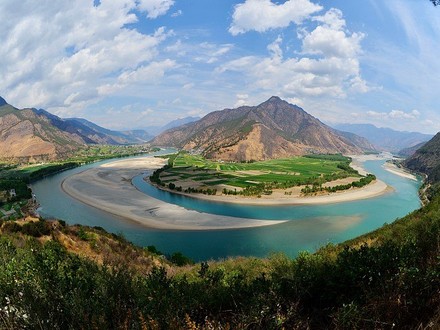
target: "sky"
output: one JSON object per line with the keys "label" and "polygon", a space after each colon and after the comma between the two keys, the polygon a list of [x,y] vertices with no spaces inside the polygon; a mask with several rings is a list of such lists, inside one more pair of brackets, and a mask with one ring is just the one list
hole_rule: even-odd
{"label": "sky", "polygon": [[245,105],[257,105],[275,95],[297,105],[327,124],[346,123],[370,123],[380,127],[434,134],[440,130],[440,106],[438,88],[440,81],[440,9],[426,0],[332,0],[324,1],[304,0],[84,0],[1,0],[0,5],[0,59],[0,95],[17,108],[33,107],[45,109],[63,118],[83,117],[107,128],[119,130],[163,125],[174,119],[189,116],[203,116],[213,111]]}

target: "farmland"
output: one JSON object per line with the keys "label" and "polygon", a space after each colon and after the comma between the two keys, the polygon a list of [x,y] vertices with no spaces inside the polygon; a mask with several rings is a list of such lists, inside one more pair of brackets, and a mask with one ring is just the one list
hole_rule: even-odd
{"label": "farmland", "polygon": [[[350,159],[339,155],[317,155],[244,163],[228,163],[206,159],[199,155],[193,155],[185,152],[181,152],[170,160],[170,164],[159,173],[159,179],[162,186],[168,186],[172,188],[180,188],[179,191],[186,190],[185,192],[201,192],[205,189],[210,191],[214,190],[222,190],[224,194],[233,191],[240,191],[246,195],[257,195],[263,193],[268,193],[273,189],[285,189],[291,187],[303,185],[310,185],[319,186],[326,182],[348,177],[359,177],[358,173],[349,167]],[[194,189],[202,191],[191,191]]]}

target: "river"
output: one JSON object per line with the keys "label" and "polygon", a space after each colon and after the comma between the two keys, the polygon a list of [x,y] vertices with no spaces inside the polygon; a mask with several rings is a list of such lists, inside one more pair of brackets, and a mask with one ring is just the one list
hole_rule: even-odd
{"label": "river", "polygon": [[286,219],[290,221],[278,225],[248,229],[205,231],[177,231],[148,229],[137,223],[122,219],[86,205],[70,197],[61,190],[61,182],[67,177],[103,163],[96,163],[66,171],[33,183],[32,188],[41,206],[39,210],[42,217],[63,219],[70,224],[79,224],[102,227],[110,232],[122,234],[129,240],[140,246],[155,245],[159,250],[167,254],[179,251],[197,261],[225,258],[231,256],[251,256],[264,257],[280,251],[293,258],[301,250],[313,251],[330,242],[335,243],[350,239],[378,228],[385,223],[389,223],[420,207],[418,191],[421,182],[408,179],[386,171],[383,167],[384,160],[371,160],[363,163],[364,168],[392,187],[394,191],[378,197],[357,201],[325,205],[301,206],[250,206],[234,204],[216,203],[174,195],[157,189],[142,180],[142,176],[138,176],[133,179],[133,184],[141,191],[156,198],[202,212],[241,217],[260,219]]}

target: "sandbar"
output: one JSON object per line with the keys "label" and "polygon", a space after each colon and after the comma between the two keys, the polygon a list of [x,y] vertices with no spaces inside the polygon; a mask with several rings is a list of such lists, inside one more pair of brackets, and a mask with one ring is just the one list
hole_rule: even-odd
{"label": "sandbar", "polygon": [[173,230],[208,230],[233,229],[255,227],[280,224],[286,221],[261,220],[224,216],[194,211],[158,200],[139,191],[132,185],[131,181],[134,176],[162,167],[166,163],[164,159],[149,157],[138,158],[121,160],[97,166],[66,178],[62,183],[62,190],[72,197],[86,204],[128,220],[134,221],[150,228]]}
{"label": "sandbar", "polygon": [[413,174],[409,172],[404,169],[399,167],[392,163],[388,162],[387,161],[384,165],[385,170],[396,175],[406,178],[411,180],[418,181],[417,177]]}

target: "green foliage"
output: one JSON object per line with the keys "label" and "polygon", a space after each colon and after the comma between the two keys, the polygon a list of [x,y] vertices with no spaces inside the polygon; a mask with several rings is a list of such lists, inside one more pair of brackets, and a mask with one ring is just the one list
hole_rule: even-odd
{"label": "green foliage", "polygon": [[77,235],[80,239],[86,241],[90,239],[89,234],[85,231],[84,227],[81,226],[78,230]]}
{"label": "green foliage", "polygon": [[162,255],[164,254],[153,245],[150,245],[146,247],[147,251],[156,255]]}
{"label": "green foliage", "polygon": [[[438,328],[440,305],[440,196],[436,196],[427,206],[392,224],[343,244],[326,246],[314,253],[302,252],[293,260],[279,253],[266,260],[249,258],[233,259],[190,266],[191,262],[179,252],[171,255],[170,260],[177,265],[186,265],[183,269],[172,267],[155,267],[147,273],[136,273],[122,263],[100,265],[67,252],[56,240],[41,244],[33,238],[48,227],[46,221],[37,222],[26,228],[8,220],[1,225],[0,250],[0,328],[15,329],[90,329],[221,329],[377,329],[390,328],[407,329]],[[88,239],[94,230],[75,226],[73,230]],[[122,237],[111,235],[123,246],[130,246]],[[151,245],[147,250],[156,254],[162,254]]]}
{"label": "green foliage", "polygon": [[170,256],[169,261],[178,266],[182,266],[194,264],[194,261],[189,258],[185,256],[180,252],[175,252]]}

